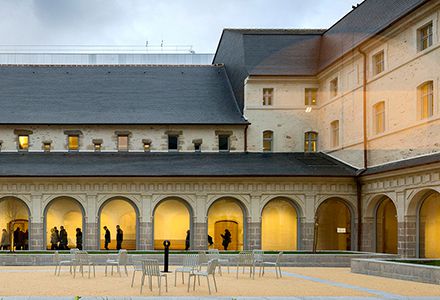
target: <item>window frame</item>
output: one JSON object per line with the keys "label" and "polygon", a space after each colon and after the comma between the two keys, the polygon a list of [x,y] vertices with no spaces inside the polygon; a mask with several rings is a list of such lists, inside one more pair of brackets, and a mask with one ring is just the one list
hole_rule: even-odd
{"label": "window frame", "polygon": [[[29,151],[30,145],[30,135],[28,134],[17,134],[17,147],[18,151]],[[22,144],[20,140],[21,136],[22,137],[27,139],[26,147],[22,147]]]}
{"label": "window frame", "polygon": [[[384,133],[386,129],[386,123],[385,125],[386,119],[386,112],[385,101],[379,101],[373,105],[372,112],[373,110],[373,131],[374,135],[378,135]],[[379,115],[382,120],[382,126],[380,129],[378,125],[379,120]],[[383,106],[381,110],[379,110],[379,106]]]}
{"label": "window frame", "polygon": [[[263,88],[262,91],[262,106],[273,106],[274,98],[274,88]],[[266,103],[266,92],[270,92],[267,99],[269,100]]]}
{"label": "window frame", "polygon": [[[71,134],[67,135],[67,146],[69,151],[79,151],[80,145],[80,143],[79,134]],[[76,138],[77,140],[77,144],[76,148],[71,147],[71,138]]]}
{"label": "window frame", "polygon": [[[428,119],[434,116],[435,111],[434,86],[434,82],[433,80],[429,80],[424,82],[417,87],[417,96],[418,100],[417,102],[418,106],[417,109],[419,113],[418,114],[418,119],[423,120]],[[425,98],[426,96],[426,101],[427,115],[424,115],[425,102]],[[424,93],[423,90],[425,86],[429,86],[428,87],[427,93]]]}
{"label": "window frame", "polygon": [[[118,134],[117,137],[117,150],[120,152],[128,152],[129,150],[130,145],[129,138],[129,134]],[[124,139],[122,138],[126,138],[126,147],[122,147],[121,149],[121,139]]]}
{"label": "window frame", "polygon": [[336,148],[340,146],[340,122],[339,120],[335,120],[330,123],[330,136],[331,146],[332,148]]}
{"label": "window frame", "polygon": [[[381,50],[377,52],[372,55],[372,68],[373,76],[376,76],[384,72],[385,70],[385,51],[386,50],[382,49]],[[377,61],[378,56],[381,56],[381,59],[378,64],[378,59]],[[380,65],[380,70],[378,69],[378,65]]]}
{"label": "window frame", "polygon": [[[417,29],[417,47],[419,52],[427,49],[433,46],[433,37],[434,29],[433,22],[432,20]],[[425,28],[426,30],[427,28],[426,36],[424,33]],[[425,40],[426,42],[426,47],[425,44]]]}
{"label": "window frame", "polygon": [[[168,134],[167,141],[168,147],[168,151],[171,152],[178,152],[179,150],[179,135],[177,134]],[[176,140],[176,147],[175,149],[171,149],[170,146],[170,140],[171,138],[175,138]]]}
{"label": "window frame", "polygon": [[[264,132],[263,130],[263,144],[262,151],[265,152],[273,152],[273,138],[274,134],[273,131],[269,130],[265,130]],[[265,142],[269,142],[270,144],[270,146],[268,150],[265,150]],[[265,137],[266,132],[267,133],[270,133],[270,137]]]}
{"label": "window frame", "polygon": [[[318,151],[318,132],[314,131],[308,131],[304,133],[304,152],[307,153],[314,153]],[[314,145],[314,147],[312,147],[310,146]]]}
{"label": "window frame", "polygon": [[[218,148],[219,152],[229,152],[230,150],[231,145],[230,144],[230,135],[226,134],[218,134]],[[220,148],[221,144],[220,142],[221,138],[226,138],[227,144],[227,149],[222,149]]]}
{"label": "window frame", "polygon": [[331,80],[330,80],[329,84],[330,92],[330,98],[332,99],[338,96],[339,92],[339,81],[338,77],[336,77]]}
{"label": "window frame", "polygon": [[[315,106],[317,105],[318,95],[318,88],[305,88],[304,91],[304,100],[305,106]],[[315,100],[313,104],[313,101],[313,92],[315,92]]]}

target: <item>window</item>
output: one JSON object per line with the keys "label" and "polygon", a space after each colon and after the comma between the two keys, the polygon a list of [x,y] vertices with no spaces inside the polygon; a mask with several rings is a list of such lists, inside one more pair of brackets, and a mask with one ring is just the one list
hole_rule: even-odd
{"label": "window", "polygon": [[219,151],[229,151],[229,135],[218,135]]}
{"label": "window", "polygon": [[118,150],[119,151],[128,151],[129,147],[129,136],[127,135],[118,135],[117,138],[118,146],[117,144]]}
{"label": "window", "polygon": [[384,70],[384,52],[383,50],[373,56],[373,75],[376,75],[382,73]]}
{"label": "window", "polygon": [[74,151],[78,150],[79,148],[79,135],[68,135],[68,149]]}
{"label": "window", "polygon": [[339,145],[339,120],[334,120],[336,121],[331,122],[331,146],[334,147],[338,147]]}
{"label": "window", "polygon": [[263,152],[272,152],[273,150],[273,132],[271,131],[264,131],[263,134]]}
{"label": "window", "polygon": [[18,135],[18,149],[23,151],[27,151],[29,148],[29,135]]}
{"label": "window", "polygon": [[383,101],[378,103],[377,103],[373,106],[373,110],[374,116],[373,115],[374,121],[373,120],[374,127],[374,133],[377,134],[383,133],[385,130],[385,105]]}
{"label": "window", "polygon": [[53,142],[49,141],[44,141],[42,142],[43,144],[43,148],[44,152],[50,152],[51,150],[51,143]]}
{"label": "window", "polygon": [[338,94],[338,79],[337,77],[335,78],[334,79],[330,81],[330,94],[331,98],[333,98],[337,96]]}
{"label": "window", "polygon": [[142,139],[143,147],[145,152],[149,152],[151,149],[151,145],[152,141],[149,139]]}
{"label": "window", "polygon": [[314,88],[306,88],[305,91],[305,105],[307,106],[316,105],[317,103],[317,95],[318,89]]}
{"label": "window", "polygon": [[92,142],[94,145],[94,151],[96,152],[100,152],[102,148],[102,143],[103,143],[102,139],[93,139]]}
{"label": "window", "polygon": [[420,113],[419,114],[421,119],[429,118],[429,117],[433,116],[434,109],[433,88],[433,81],[429,81],[424,83],[418,87],[419,103],[419,109]]}
{"label": "window", "polygon": [[418,47],[419,51],[425,50],[431,46],[432,46],[433,28],[432,22],[420,28],[417,33],[418,37]]}
{"label": "window", "polygon": [[272,88],[264,88],[263,91],[263,106],[271,106],[273,103],[273,97],[274,89]]}
{"label": "window", "polygon": [[168,135],[168,150],[171,151],[178,151],[178,135]]}
{"label": "window", "polygon": [[202,139],[195,139],[193,140],[194,148],[195,152],[201,152]]}
{"label": "window", "polygon": [[318,133],[314,132],[307,132],[305,133],[304,146],[304,151],[307,152],[316,152],[317,150],[317,143]]}

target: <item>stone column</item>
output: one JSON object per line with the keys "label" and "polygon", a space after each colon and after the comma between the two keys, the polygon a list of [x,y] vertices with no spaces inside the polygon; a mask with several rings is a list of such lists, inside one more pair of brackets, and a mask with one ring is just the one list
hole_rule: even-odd
{"label": "stone column", "polygon": [[193,238],[192,240],[192,244],[190,247],[191,250],[205,250],[208,248],[207,235],[207,224],[206,222],[200,223],[202,222],[195,222],[193,223],[192,234]]}
{"label": "stone column", "polygon": [[[85,250],[97,250],[101,249],[99,244],[100,242],[97,235],[98,233],[98,225],[95,221],[94,223],[86,223],[85,226],[85,231],[83,234],[83,246]],[[94,219],[96,218],[91,218]]]}
{"label": "stone column", "polygon": [[247,229],[248,227],[247,234],[247,246],[248,250],[261,249],[261,222],[248,222]]}
{"label": "stone column", "polygon": [[139,245],[138,250],[153,250],[153,245],[152,234],[153,226],[151,222],[139,222]]}
{"label": "stone column", "polygon": [[44,244],[43,246],[44,234],[44,227],[43,223],[35,223],[31,222],[30,227],[30,244],[29,246],[30,250],[45,250],[46,248]]}
{"label": "stone column", "polygon": [[361,251],[372,252],[376,252],[375,245],[376,244],[374,238],[375,237],[374,230],[375,225],[374,222],[374,218],[370,217],[365,217],[364,219],[363,217],[362,232],[362,240]]}
{"label": "stone column", "polygon": [[416,216],[405,216],[405,222],[398,222],[398,254],[402,256],[402,257],[406,257],[411,258],[416,257],[417,253],[416,252],[417,241]]}
{"label": "stone column", "polygon": [[314,230],[314,222],[307,222],[305,218],[300,218],[300,225],[301,229],[300,230],[301,238],[298,245],[297,246],[298,250],[304,250],[311,251],[313,250]]}

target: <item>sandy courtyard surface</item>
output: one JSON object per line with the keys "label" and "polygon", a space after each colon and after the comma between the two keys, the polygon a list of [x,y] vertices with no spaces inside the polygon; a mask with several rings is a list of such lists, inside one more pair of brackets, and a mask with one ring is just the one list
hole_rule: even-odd
{"label": "sandy courtyard surface", "polygon": [[[218,293],[213,292],[212,296],[371,296],[378,296],[381,292],[404,296],[440,296],[440,286],[356,274],[352,274],[348,268],[283,268],[284,275],[282,279],[276,279],[274,272],[267,272],[264,277],[258,277],[258,271],[254,280],[249,278],[249,273],[244,274],[240,272],[238,281],[236,277],[235,268],[231,268],[231,273],[224,272],[222,277],[217,274]],[[132,268],[129,268],[129,277],[116,275],[106,277],[104,273],[104,267],[98,265],[96,276],[89,279],[86,273],[83,279],[80,274],[75,279],[68,271],[68,267],[64,268],[59,277],[54,275],[54,267],[0,267],[0,296],[135,296],[140,296],[140,272],[137,273],[134,288],[131,287]],[[174,272],[168,275],[168,293],[163,289],[163,296],[209,296],[206,279],[201,277],[201,286],[196,285],[196,290],[187,292],[187,279],[183,285],[178,275],[177,287],[174,287]],[[153,293],[148,288],[148,283],[144,287],[142,296],[158,296],[157,282],[153,280]]]}

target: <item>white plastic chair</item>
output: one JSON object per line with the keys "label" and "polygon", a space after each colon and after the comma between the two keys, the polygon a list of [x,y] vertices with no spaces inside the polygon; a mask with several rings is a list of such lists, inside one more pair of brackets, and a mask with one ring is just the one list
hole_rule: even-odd
{"label": "white plastic chair", "polygon": [[182,275],[182,282],[184,285],[184,274],[186,273],[190,274],[193,270],[198,269],[198,264],[199,258],[197,254],[189,254],[183,257],[183,266],[175,269],[175,281],[174,286],[176,286],[177,282],[177,273],[181,273]]}
{"label": "white plastic chair", "polygon": [[222,265],[227,266],[228,272],[229,274],[230,272],[230,264],[229,259],[224,258],[220,258],[220,253],[218,249],[209,249],[208,251],[208,255],[209,259],[217,259],[218,261],[219,275],[222,276]]}
{"label": "white plastic chair", "polygon": [[161,293],[161,287],[162,277],[166,278],[165,279],[165,282],[166,292],[168,292],[167,281],[167,274],[162,272],[161,271],[160,273],[158,260],[148,259],[142,261],[142,267],[143,267],[141,283],[140,293],[142,293],[142,289],[144,284],[145,279],[148,275],[149,283],[149,287],[152,292],[152,279],[153,277],[157,277],[158,284],[159,290],[159,296]]}
{"label": "white plastic chair", "polygon": [[196,276],[199,280],[201,276],[206,277],[207,279],[209,294],[211,294],[211,291],[209,278],[210,274],[213,278],[216,293],[218,291],[217,288],[215,276],[215,270],[218,265],[218,261],[217,259],[213,259],[208,262],[207,270],[205,271],[196,270],[192,271],[189,275],[188,285],[187,292],[189,292],[191,280],[191,277],[194,277],[193,290],[195,290],[195,286]]}
{"label": "white plastic chair", "polygon": [[[276,275],[277,278],[282,277],[281,268],[281,261],[283,256],[283,252],[279,252],[277,256],[277,258],[275,262],[263,262],[262,265],[262,276],[264,276],[264,273],[265,267],[275,267]],[[261,274],[261,271],[260,272]]]}
{"label": "white plastic chair", "polygon": [[120,276],[122,276],[121,274],[120,267],[124,265],[125,273],[128,277],[127,262],[128,264],[128,255],[127,250],[123,249],[122,249],[118,251],[117,259],[107,259],[106,261],[105,272],[105,276],[107,276],[107,268],[110,264],[111,268],[111,275],[113,275],[113,269],[115,265]]}
{"label": "white plastic chair", "polygon": [[237,261],[237,272],[236,276],[238,279],[239,269],[241,267],[243,267],[243,273],[245,272],[245,268],[249,266],[249,276],[255,279],[255,265],[254,256],[252,252],[248,251],[243,251],[239,253]]}
{"label": "white plastic chair", "polygon": [[[75,253],[76,266],[80,266],[79,267],[79,271],[81,272],[83,278],[84,274],[84,267],[88,265],[88,278],[90,278],[91,270],[92,266],[93,268],[93,273],[96,278],[96,274],[95,265],[88,253],[85,251],[79,251]],[[74,270],[74,279],[76,276],[76,267],[75,265]]]}
{"label": "white plastic chair", "polygon": [[142,262],[141,260],[137,260],[133,259],[133,269],[134,267],[133,273],[131,285],[132,288],[134,285],[135,276],[136,272],[141,272],[141,275],[143,270]]}
{"label": "white plastic chair", "polygon": [[53,259],[53,261],[55,265],[55,271],[54,275],[56,275],[60,276],[60,272],[62,264],[63,265],[69,265],[70,267],[70,272],[72,272],[72,260],[61,260],[61,257],[58,251],[55,251]]}
{"label": "white plastic chair", "polygon": [[260,267],[259,277],[260,275],[261,277],[262,264],[264,261],[264,251],[262,250],[256,250],[255,248],[252,252],[254,256],[254,262],[256,267]]}

